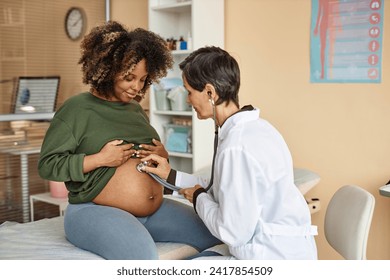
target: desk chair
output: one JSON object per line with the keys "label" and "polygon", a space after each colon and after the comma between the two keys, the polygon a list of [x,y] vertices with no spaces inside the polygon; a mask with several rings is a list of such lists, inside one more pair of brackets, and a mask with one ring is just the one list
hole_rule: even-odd
{"label": "desk chair", "polygon": [[325,214],[325,236],[328,242],[344,259],[351,260],[362,260],[366,259],[366,253],[367,243],[373,212],[374,212],[375,200],[374,196],[360,187],[351,185],[346,185],[337,190],[331,199]]}

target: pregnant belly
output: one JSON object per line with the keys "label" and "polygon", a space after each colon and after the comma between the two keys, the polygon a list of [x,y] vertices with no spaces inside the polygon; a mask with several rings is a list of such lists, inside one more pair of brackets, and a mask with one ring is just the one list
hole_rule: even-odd
{"label": "pregnant belly", "polygon": [[141,161],[138,159],[129,159],[128,161],[117,168],[115,173],[107,184],[97,197],[93,201],[98,204],[116,207],[129,212],[136,216],[148,216],[155,212],[161,205],[163,197],[163,187],[147,174],[136,171],[136,165]]}

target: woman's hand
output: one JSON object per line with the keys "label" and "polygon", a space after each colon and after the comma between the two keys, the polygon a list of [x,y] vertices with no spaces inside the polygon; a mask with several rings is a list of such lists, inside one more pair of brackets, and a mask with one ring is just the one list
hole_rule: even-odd
{"label": "woman's hand", "polygon": [[136,151],[137,157],[142,158],[152,154],[158,155],[162,157],[167,159],[168,157],[168,153],[165,148],[163,144],[159,141],[155,139],[152,139],[152,141],[154,145],[142,144],[138,146],[143,149]]}
{"label": "woman's hand", "polygon": [[183,195],[184,197],[192,203],[193,201],[193,195],[196,190],[203,187],[199,185],[195,185],[194,187],[187,188],[183,188],[179,190],[179,194]]}
{"label": "woman's hand", "polygon": [[127,161],[136,151],[131,148],[135,145],[131,144],[123,144],[122,146],[123,140],[114,140],[105,144],[101,150],[97,153],[92,155],[85,156],[83,165],[83,169],[84,173],[86,173],[95,169],[102,166],[111,167],[116,167],[121,165]]}
{"label": "woman's hand", "polygon": [[142,170],[148,173],[152,173],[157,175],[161,178],[165,180],[167,179],[171,170],[171,167],[167,159],[161,156],[153,154],[150,155],[142,159],[142,161],[146,161],[151,162],[157,165],[156,167],[152,166],[153,165],[143,166]]}
{"label": "woman's hand", "polygon": [[104,163],[104,166],[113,167],[119,166],[126,162],[136,151],[131,148],[135,145],[133,144],[125,144],[121,145],[123,142],[123,140],[116,140],[109,142],[103,147],[99,153],[101,158]]}

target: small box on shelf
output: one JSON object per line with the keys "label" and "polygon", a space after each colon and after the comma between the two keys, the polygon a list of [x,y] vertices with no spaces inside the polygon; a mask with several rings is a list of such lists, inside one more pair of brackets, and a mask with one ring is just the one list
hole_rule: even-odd
{"label": "small box on shelf", "polygon": [[163,78],[161,82],[155,85],[155,90],[154,90],[156,106],[157,110],[164,111],[170,111],[168,110],[177,111],[190,111],[191,107],[187,103],[187,99],[188,93],[183,86],[183,81],[179,78]]}
{"label": "small box on shelf", "polygon": [[187,153],[191,153],[192,148],[191,145],[191,130],[192,130],[190,126],[178,125],[172,124],[168,124],[164,126],[165,130],[165,135],[166,139],[165,144],[167,150],[171,152]]}
{"label": "small box on shelf", "polygon": [[154,91],[155,95],[156,105],[156,109],[162,111],[167,111],[171,110],[171,108],[170,103],[167,97],[167,90],[159,89]]}

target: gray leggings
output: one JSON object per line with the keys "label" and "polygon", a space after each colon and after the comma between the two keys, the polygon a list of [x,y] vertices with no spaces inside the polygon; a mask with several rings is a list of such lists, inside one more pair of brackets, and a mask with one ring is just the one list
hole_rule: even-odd
{"label": "gray leggings", "polygon": [[129,213],[117,208],[99,205],[93,203],[73,204],[69,204],[66,211],[64,226],[67,239],[76,246],[99,255],[106,259],[134,259],[138,260],[145,259],[158,259],[158,254],[155,242],[174,242],[187,244],[200,251],[221,243],[219,240],[213,237],[202,221],[191,207],[179,202],[169,199],[164,198],[162,205],[155,213],[147,217],[136,217]]}

